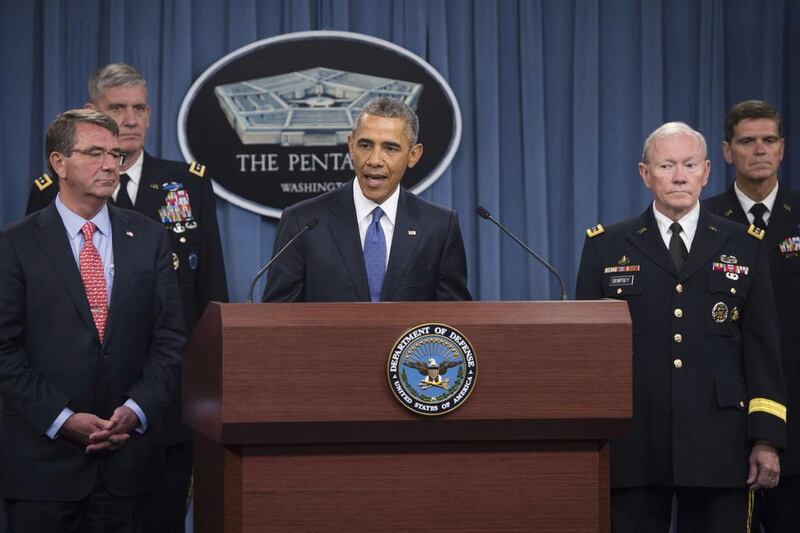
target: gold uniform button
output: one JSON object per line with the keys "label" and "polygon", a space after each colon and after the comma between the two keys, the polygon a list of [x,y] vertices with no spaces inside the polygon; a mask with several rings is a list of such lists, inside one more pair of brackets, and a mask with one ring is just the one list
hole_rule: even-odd
{"label": "gold uniform button", "polygon": [[677,284],[675,288],[676,292],[681,293],[683,292],[683,287],[681,283]]}
{"label": "gold uniform button", "polygon": [[739,404],[740,407],[743,408],[744,408],[745,405],[743,401],[740,401]]}
{"label": "gold uniform button", "polygon": [[178,240],[182,243],[186,243],[186,238],[184,237],[182,237]]}
{"label": "gold uniform button", "polygon": [[682,309],[678,308],[677,308],[675,309],[674,310],[674,316],[678,318],[681,318],[683,315],[683,313]]}
{"label": "gold uniform button", "polygon": [[681,359],[676,359],[673,361],[674,367],[679,369],[682,368],[683,364]]}
{"label": "gold uniform button", "polygon": [[680,334],[675,334],[673,338],[675,343],[681,343],[682,341],[682,335]]}
{"label": "gold uniform button", "polygon": [[622,294],[623,291],[622,288],[617,288],[616,293],[618,294]]}
{"label": "gold uniform button", "polygon": [[733,286],[730,290],[731,294],[736,294],[736,290]]}

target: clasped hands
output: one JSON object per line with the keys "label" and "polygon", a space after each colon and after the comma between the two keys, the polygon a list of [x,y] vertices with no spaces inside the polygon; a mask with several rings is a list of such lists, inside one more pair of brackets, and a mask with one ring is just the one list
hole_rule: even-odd
{"label": "clasped hands", "polygon": [[60,434],[84,446],[87,454],[108,450],[115,450],[121,448],[130,437],[130,433],[140,424],[139,419],[132,409],[123,405],[115,409],[110,419],[106,420],[89,413],[74,413],[66,420],[59,431]]}

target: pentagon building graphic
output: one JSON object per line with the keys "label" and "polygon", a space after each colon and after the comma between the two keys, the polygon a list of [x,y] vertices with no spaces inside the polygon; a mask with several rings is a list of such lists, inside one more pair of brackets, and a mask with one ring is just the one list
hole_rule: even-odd
{"label": "pentagon building graphic", "polygon": [[331,146],[345,143],[360,110],[372,99],[383,96],[401,99],[415,110],[422,90],[421,84],[320,67],[316,68],[218,86],[214,90],[221,108],[243,144],[280,144],[284,146]]}

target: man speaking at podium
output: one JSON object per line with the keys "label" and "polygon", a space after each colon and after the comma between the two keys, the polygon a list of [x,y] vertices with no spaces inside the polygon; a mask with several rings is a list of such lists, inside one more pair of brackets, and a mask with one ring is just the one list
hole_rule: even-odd
{"label": "man speaking at podium", "polygon": [[419,126],[417,115],[409,106],[398,100],[384,97],[369,102],[360,113],[348,141],[348,148],[356,173],[356,178],[339,189],[299,203],[285,210],[281,218],[274,249],[279,250],[310,221],[316,218],[319,224],[290,247],[272,266],[263,296],[264,302],[392,301],[472,300],[467,287],[466,257],[456,212],[426,201],[399,186],[406,169],[415,166],[422,155],[423,146],[417,142]]}
{"label": "man speaking at podium", "polygon": [[750,531],[754,490],[775,487],[779,473],[778,451],[785,446],[786,398],[780,361],[778,322],[761,231],[725,220],[700,207],[699,197],[711,171],[704,137],[683,123],[668,123],[655,130],[645,141],[639,173],[655,199],[642,215],[606,228],[599,225],[587,231],[575,293],[579,299],[617,298],[628,301],[633,331],[633,423],[626,435],[610,442],[611,518],[614,533],[668,532],[673,494],[677,499],[679,532],[729,533]]}

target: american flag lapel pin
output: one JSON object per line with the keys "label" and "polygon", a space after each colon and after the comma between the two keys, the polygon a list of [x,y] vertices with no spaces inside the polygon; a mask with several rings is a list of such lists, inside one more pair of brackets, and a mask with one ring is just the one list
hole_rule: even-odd
{"label": "american flag lapel pin", "polygon": [[134,233],[131,231],[126,231],[126,235],[130,237],[134,237]]}
{"label": "american flag lapel pin", "polygon": [[417,233],[416,229],[409,229],[408,231],[408,235],[411,236],[416,236],[417,234]]}

